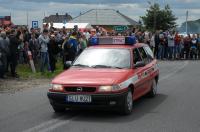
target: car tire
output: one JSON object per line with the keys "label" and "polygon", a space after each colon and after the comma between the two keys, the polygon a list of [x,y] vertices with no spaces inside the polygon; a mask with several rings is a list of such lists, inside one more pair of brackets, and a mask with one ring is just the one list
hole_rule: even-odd
{"label": "car tire", "polygon": [[66,108],[64,107],[52,106],[54,110],[55,113],[61,113],[65,112]]}
{"label": "car tire", "polygon": [[124,99],[124,103],[122,107],[121,112],[123,115],[130,115],[132,113],[133,103],[133,95],[131,90],[129,89]]}
{"label": "car tire", "polygon": [[149,93],[148,92],[148,97],[151,97],[152,98],[156,96],[157,92],[157,83],[155,79],[154,78],[152,85],[152,87]]}

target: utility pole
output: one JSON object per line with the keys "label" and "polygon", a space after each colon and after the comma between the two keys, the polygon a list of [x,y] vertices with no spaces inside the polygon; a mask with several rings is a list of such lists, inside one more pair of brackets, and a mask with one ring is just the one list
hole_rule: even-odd
{"label": "utility pole", "polygon": [[29,14],[27,10],[26,14],[27,18],[27,29],[29,26]]}
{"label": "utility pole", "polygon": [[97,18],[98,20],[97,15],[97,10],[99,9],[96,9],[96,25],[99,25],[97,24],[98,22],[98,21]]}
{"label": "utility pole", "polygon": [[188,11],[186,11],[186,34],[188,34]]}
{"label": "utility pole", "polygon": [[12,15],[10,11],[10,23],[12,26],[12,19],[11,15]]}

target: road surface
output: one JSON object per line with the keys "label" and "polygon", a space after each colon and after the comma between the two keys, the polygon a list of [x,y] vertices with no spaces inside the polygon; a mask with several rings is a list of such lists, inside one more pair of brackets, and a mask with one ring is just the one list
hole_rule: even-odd
{"label": "road surface", "polygon": [[4,92],[6,93],[0,93],[0,132],[66,132],[200,132],[200,100],[199,102],[200,94],[200,61],[163,61],[159,63],[160,71],[160,77],[158,94],[155,98],[151,99],[145,97],[134,102],[133,113],[128,116],[123,116],[113,112],[99,111],[91,112],[93,111],[68,111],[63,114],[55,114],[48,101],[46,94],[49,86],[48,84],[44,86],[25,89],[15,93]]}

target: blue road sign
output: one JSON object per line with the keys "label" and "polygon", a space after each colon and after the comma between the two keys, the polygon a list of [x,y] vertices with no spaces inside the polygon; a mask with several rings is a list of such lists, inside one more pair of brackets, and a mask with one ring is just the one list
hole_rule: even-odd
{"label": "blue road sign", "polygon": [[38,21],[32,21],[32,28],[38,28],[39,26],[38,25]]}

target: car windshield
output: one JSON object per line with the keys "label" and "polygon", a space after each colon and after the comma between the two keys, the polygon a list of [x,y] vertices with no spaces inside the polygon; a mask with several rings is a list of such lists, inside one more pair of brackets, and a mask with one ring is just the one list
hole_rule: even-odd
{"label": "car windshield", "polygon": [[76,60],[73,65],[74,66],[85,67],[102,68],[116,68],[120,69],[125,68],[130,68],[130,50],[126,49],[104,49],[100,48],[102,49],[88,49],[84,50],[81,54]]}

